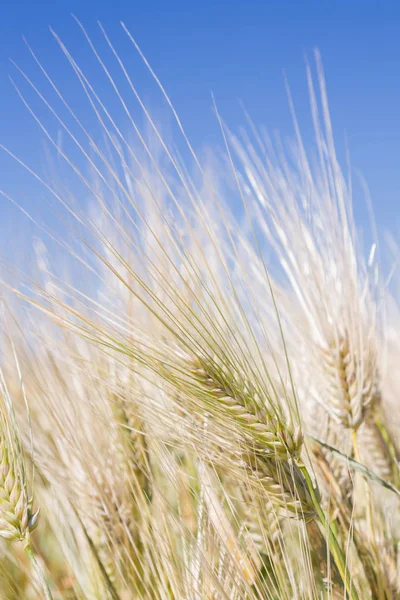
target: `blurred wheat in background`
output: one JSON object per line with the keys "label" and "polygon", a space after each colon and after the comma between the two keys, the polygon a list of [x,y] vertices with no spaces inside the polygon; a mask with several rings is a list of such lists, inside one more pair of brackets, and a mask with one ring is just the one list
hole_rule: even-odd
{"label": "blurred wheat in background", "polygon": [[[0,597],[5,600],[46,598],[76,600],[280,600],[333,598],[392,600],[400,597],[399,554],[400,441],[397,364],[400,354],[397,305],[384,281],[377,239],[368,248],[362,245],[353,218],[351,180],[343,174],[336,157],[320,57],[307,72],[316,145],[308,156],[294,119],[295,141],[288,149],[272,141],[248,119],[246,131],[239,137],[230,131],[215,108],[224,148],[204,162],[195,154],[167,94],[126,29],[122,30],[147,65],[170,109],[185,156],[156,127],[127,68],[102,29],[109,54],[106,60],[82,30],[125,119],[123,129],[90,76],[54,34],[80,85],[82,98],[95,116],[96,132],[83,121],[31,50],[41,75],[35,81],[22,71],[16,90],[57,155],[60,172],[46,180],[16,159],[54,201],[65,236],[37,222],[36,266],[19,270],[10,267],[3,280],[0,400]],[[26,86],[34,91],[63,135],[62,145],[24,97]],[[129,106],[134,99],[143,112],[145,125],[140,127]]]}

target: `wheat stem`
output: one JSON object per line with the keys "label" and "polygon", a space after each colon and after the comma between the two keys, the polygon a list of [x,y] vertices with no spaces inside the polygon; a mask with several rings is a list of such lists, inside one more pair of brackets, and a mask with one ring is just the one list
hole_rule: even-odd
{"label": "wheat stem", "polygon": [[37,577],[38,581],[39,581],[43,591],[46,600],[53,600],[53,597],[51,593],[50,588],[47,581],[40,564],[36,557],[36,556],[29,542],[25,546],[25,551],[28,556],[30,560]]}

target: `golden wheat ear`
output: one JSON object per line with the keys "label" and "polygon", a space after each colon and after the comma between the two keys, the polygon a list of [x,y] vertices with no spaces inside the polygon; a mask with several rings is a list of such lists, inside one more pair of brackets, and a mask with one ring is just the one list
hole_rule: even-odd
{"label": "golden wheat ear", "polygon": [[31,532],[37,527],[39,520],[39,516],[40,508],[32,514],[32,501],[28,499],[26,488],[26,482],[21,478],[19,470],[11,456],[3,440],[0,443],[1,460],[0,467],[0,536],[10,541],[27,541]]}
{"label": "golden wheat ear", "polygon": [[5,387],[0,404],[0,461],[0,537],[10,541],[22,541],[28,544],[30,533],[37,527],[39,519],[39,510],[32,512],[32,501],[28,493],[28,484],[25,464],[18,432],[7,389]]}

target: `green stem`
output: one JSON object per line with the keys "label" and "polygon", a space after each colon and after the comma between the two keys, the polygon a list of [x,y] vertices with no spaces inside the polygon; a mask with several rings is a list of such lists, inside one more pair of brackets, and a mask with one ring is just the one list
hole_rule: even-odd
{"label": "green stem", "polygon": [[41,566],[37,559],[31,546],[28,542],[25,546],[25,550],[32,564],[33,568],[40,583],[44,592],[45,600],[53,600],[53,598],[49,586],[47,582]]}
{"label": "green stem", "polygon": [[344,585],[349,595],[352,600],[359,600],[356,590],[352,584],[349,571],[348,571],[344,554],[335,535],[334,530],[330,522],[327,518],[316,495],[312,480],[306,466],[301,464],[299,466],[304,476],[313,502],[320,522],[322,526],[328,533],[328,545]]}

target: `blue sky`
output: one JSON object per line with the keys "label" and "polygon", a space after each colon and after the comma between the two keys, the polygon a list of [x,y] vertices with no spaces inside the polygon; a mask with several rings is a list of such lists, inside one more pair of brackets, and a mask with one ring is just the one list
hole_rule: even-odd
{"label": "blue sky", "polygon": [[[39,74],[22,40],[24,35],[43,63],[56,78],[69,98],[74,99],[77,83],[49,31],[50,24],[74,55],[83,62],[90,61],[87,47],[70,13],[79,18],[92,38],[102,44],[96,23],[99,18],[129,67],[135,83],[151,107],[157,112],[158,95],[143,66],[120,29],[119,20],[124,21],[164,84],[196,148],[209,144],[221,143],[219,129],[212,110],[211,91],[215,96],[220,112],[232,129],[244,122],[239,100],[243,101],[255,122],[291,136],[292,130],[282,74],[285,68],[293,94],[298,117],[307,143],[312,140],[305,72],[304,56],[318,46],[322,55],[327,81],[331,112],[339,153],[343,157],[344,140],[347,135],[352,166],[363,173],[368,182],[379,225],[397,230],[399,224],[400,172],[400,3],[393,1],[352,0],[240,1],[187,1],[119,0],[107,1],[15,0],[2,3],[0,10],[0,142],[40,170],[45,163],[40,131],[20,101],[9,80],[9,74],[21,83],[8,58],[14,59],[36,82]],[[14,163],[0,153],[1,188],[17,195],[28,209],[32,208],[33,197],[25,178]],[[2,201],[0,215],[10,217],[10,210]],[[28,101],[35,102],[28,90]]]}

